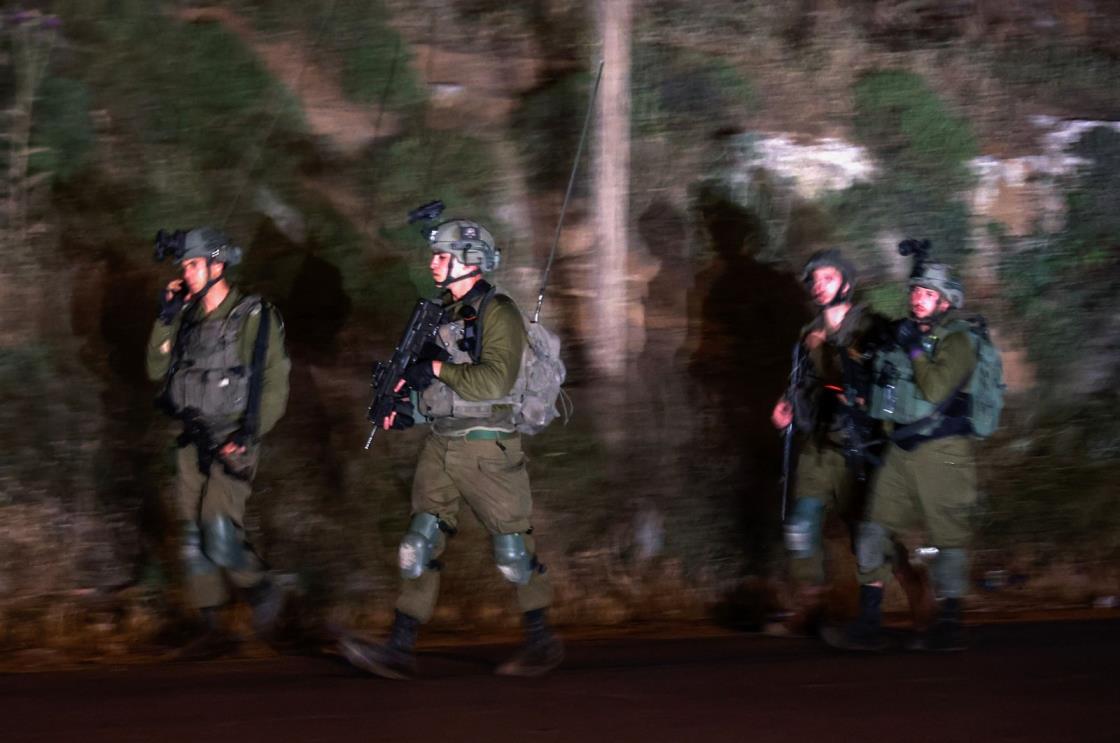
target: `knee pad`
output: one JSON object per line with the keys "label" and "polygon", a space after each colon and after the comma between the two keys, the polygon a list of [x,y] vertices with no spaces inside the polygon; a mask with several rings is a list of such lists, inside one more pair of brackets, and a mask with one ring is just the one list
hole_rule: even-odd
{"label": "knee pad", "polygon": [[821,545],[821,531],[824,509],[824,503],[814,498],[800,498],[795,502],[793,510],[783,527],[785,546],[794,558],[807,558],[817,553]]}
{"label": "knee pad", "polygon": [[402,579],[414,580],[420,577],[425,570],[429,569],[440,537],[441,523],[436,515],[425,512],[415,514],[410,523],[408,530],[400,542],[398,553],[398,562]]}
{"label": "knee pad", "polygon": [[248,561],[243,542],[238,529],[230,518],[223,516],[219,516],[202,524],[202,551],[211,562],[223,568],[236,570],[247,567]]}
{"label": "knee pad", "polygon": [[877,523],[863,521],[858,525],[856,547],[856,554],[858,569],[862,574],[871,573],[883,566],[885,559],[885,546],[888,542],[889,535],[886,529]]}
{"label": "knee pad", "polygon": [[201,533],[197,525],[192,522],[183,522],[181,530],[180,556],[187,575],[200,575],[213,572],[214,566],[207,558],[202,549]]}
{"label": "knee pad", "polygon": [[931,577],[936,598],[940,599],[949,598],[959,599],[967,593],[968,579],[968,561],[967,552],[961,548],[942,548],[931,566]]}
{"label": "knee pad", "polygon": [[529,553],[522,534],[518,533],[493,535],[492,539],[495,559],[498,569],[507,581],[523,586],[529,582],[537,566],[535,557]]}

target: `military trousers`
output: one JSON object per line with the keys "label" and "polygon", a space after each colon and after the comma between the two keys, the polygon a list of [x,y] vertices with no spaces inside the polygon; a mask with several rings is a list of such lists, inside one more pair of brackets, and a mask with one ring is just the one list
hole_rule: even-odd
{"label": "military trousers", "polygon": [[229,583],[242,589],[254,586],[266,577],[265,565],[247,540],[243,525],[246,504],[251,494],[251,482],[256,466],[256,451],[249,451],[240,475],[231,474],[225,463],[215,456],[206,473],[200,471],[197,448],[192,444],[179,448],[177,456],[176,505],[181,532],[181,550],[188,600],[198,609],[220,606],[229,600]]}
{"label": "military trousers", "polygon": [[906,530],[925,530],[930,546],[938,547],[940,553],[931,570],[935,589],[939,597],[961,593],[967,581],[967,553],[973,537],[973,516],[977,499],[977,482],[973,441],[963,435],[927,441],[910,452],[891,444],[885,454],[883,465],[873,479],[867,523],[861,529],[858,548],[861,584],[888,580],[894,553],[890,540],[893,535]]}
{"label": "military trousers", "polygon": [[[536,554],[535,542],[530,533],[532,502],[529,479],[520,434],[501,440],[479,440],[430,434],[424,443],[415,472],[411,500],[412,514],[432,513],[451,529],[457,528],[460,507],[464,501],[491,535],[522,534],[529,554]],[[423,622],[430,620],[437,600],[441,578],[439,569],[427,569],[418,578],[404,581],[397,605],[398,610]],[[553,593],[547,574],[541,570],[534,570],[528,583],[516,586],[517,602],[522,612],[549,607]],[[441,532],[432,556],[437,559],[446,545],[447,535]]]}
{"label": "military trousers", "polygon": [[[840,449],[813,441],[805,441],[797,460],[795,500],[791,511],[793,515],[815,512],[816,516],[811,521],[809,540],[814,547],[811,554],[801,557],[792,557],[790,563],[791,577],[798,586],[821,586],[825,581],[825,552],[823,548],[823,529],[829,514],[835,513],[851,527],[860,519],[865,487],[857,479],[849,467]],[[807,508],[806,500],[813,501],[813,507]]]}

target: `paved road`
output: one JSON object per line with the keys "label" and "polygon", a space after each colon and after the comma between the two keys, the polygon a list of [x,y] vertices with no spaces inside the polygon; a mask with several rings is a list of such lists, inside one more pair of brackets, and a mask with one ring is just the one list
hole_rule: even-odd
{"label": "paved road", "polygon": [[937,656],[900,652],[871,657],[833,653],[811,642],[748,636],[668,639],[624,639],[570,642],[567,663],[550,677],[528,681],[493,677],[489,670],[510,651],[510,647],[478,646],[422,652],[422,678],[407,684],[364,677],[328,657],[165,664],[59,672],[0,675],[0,739],[6,743],[29,741],[143,741],[205,743],[221,741],[481,741],[488,743],[551,741],[599,742],[848,741],[916,743],[922,741],[1120,741],[1117,673],[1120,669],[1120,621],[986,626],[975,630],[976,647],[965,653]]}

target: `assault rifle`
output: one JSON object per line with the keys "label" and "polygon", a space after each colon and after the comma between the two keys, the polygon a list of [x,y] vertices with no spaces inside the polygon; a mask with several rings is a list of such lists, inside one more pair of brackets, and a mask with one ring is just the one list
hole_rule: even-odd
{"label": "assault rifle", "polygon": [[213,441],[209,430],[203,422],[197,409],[189,407],[181,411],[177,416],[183,424],[183,430],[177,441],[179,447],[194,445],[196,449],[198,469],[205,476],[209,475],[211,465],[219,445]]}
{"label": "assault rifle", "polygon": [[407,326],[389,362],[375,362],[372,373],[372,400],[366,417],[374,424],[363,448],[368,450],[382,421],[391,413],[399,393],[395,389],[407,368],[416,361],[425,344],[432,342],[442,320],[443,308],[439,303],[422,298],[418,300]]}
{"label": "assault rifle", "polygon": [[877,449],[884,442],[874,436],[874,421],[859,407],[860,393],[853,384],[845,383],[844,390],[844,401],[840,401],[842,408],[841,415],[843,423],[843,454],[847,467],[860,483],[867,479],[867,463],[876,468],[881,464]]}
{"label": "assault rifle", "polygon": [[843,388],[843,398],[838,402],[841,406],[842,430],[844,439],[843,454],[848,467],[858,481],[863,482],[867,477],[867,464],[877,468],[881,463],[880,453],[883,442],[878,424],[868,413],[867,404],[870,398],[871,378],[870,364],[873,357],[883,349],[894,343],[892,326],[884,319],[877,316],[875,323],[862,339],[859,348],[851,347],[841,348]]}
{"label": "assault rifle", "polygon": [[800,340],[793,345],[791,370],[786,398],[791,406],[791,421],[785,428],[783,433],[784,437],[782,466],[781,521],[785,522],[791,477],[793,441],[798,417],[797,409],[804,368],[805,356]]}

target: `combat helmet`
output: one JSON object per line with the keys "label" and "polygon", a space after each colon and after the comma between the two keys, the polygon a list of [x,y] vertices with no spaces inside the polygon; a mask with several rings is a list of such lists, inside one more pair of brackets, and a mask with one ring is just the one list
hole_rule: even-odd
{"label": "combat helmet", "polygon": [[429,244],[433,253],[450,253],[465,265],[477,266],[484,272],[493,272],[499,267],[501,254],[499,248],[495,247],[493,237],[489,231],[476,222],[464,219],[452,219],[439,224],[429,232]]}
{"label": "combat helmet", "polygon": [[951,270],[946,264],[925,262],[917,262],[908,282],[909,289],[920,287],[935,291],[942,295],[954,309],[962,309],[964,302],[964,291],[961,282],[953,277]]}
{"label": "combat helmet", "polygon": [[858,277],[858,273],[854,265],[844,257],[838,248],[829,248],[813,253],[804,266],[801,279],[806,289],[811,289],[813,280],[813,272],[819,268],[830,267],[839,271],[843,279],[844,284],[828,306],[833,306],[844,303],[850,300]]}
{"label": "combat helmet", "polygon": [[235,245],[225,233],[213,227],[204,226],[189,230],[185,235],[181,255],[176,259],[180,262],[194,258],[205,258],[209,261],[224,263],[228,266],[236,265],[241,261],[242,253],[241,249]]}

